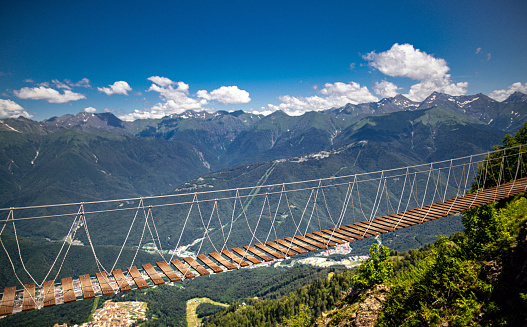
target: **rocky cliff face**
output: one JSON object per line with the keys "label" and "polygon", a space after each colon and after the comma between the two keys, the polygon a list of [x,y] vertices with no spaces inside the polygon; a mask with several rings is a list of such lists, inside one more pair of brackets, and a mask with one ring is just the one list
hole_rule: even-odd
{"label": "rocky cliff face", "polygon": [[359,291],[354,288],[350,289],[345,297],[337,307],[319,320],[314,326],[318,327],[373,327],[376,321],[383,304],[389,291],[388,287],[384,285],[376,285],[372,288]]}

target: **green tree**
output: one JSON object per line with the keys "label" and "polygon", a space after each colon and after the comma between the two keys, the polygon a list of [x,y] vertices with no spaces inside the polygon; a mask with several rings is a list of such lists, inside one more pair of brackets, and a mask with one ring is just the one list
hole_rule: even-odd
{"label": "green tree", "polygon": [[299,310],[297,314],[285,320],[284,323],[280,326],[287,327],[306,327],[311,326],[311,317],[309,309],[307,305],[305,304],[301,304],[298,310]]}
{"label": "green tree", "polygon": [[362,263],[358,269],[355,284],[361,287],[370,287],[376,284],[380,284],[387,280],[393,276],[393,262],[387,260],[389,256],[389,251],[388,247],[375,243],[370,247],[369,254],[369,258]]}

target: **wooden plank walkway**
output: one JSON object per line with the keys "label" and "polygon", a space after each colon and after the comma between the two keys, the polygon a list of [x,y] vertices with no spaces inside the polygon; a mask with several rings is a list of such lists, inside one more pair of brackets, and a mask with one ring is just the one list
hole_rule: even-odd
{"label": "wooden plank walkway", "polygon": [[[214,274],[226,271],[281,259],[346,243],[394,231],[441,218],[518,194],[527,190],[527,177],[477,192],[418,208],[375,218],[370,221],[363,221],[301,235],[254,244],[221,251],[221,253],[212,252],[207,255],[199,254],[196,258],[188,257],[182,258],[183,262],[178,259],[173,259],[168,263],[163,261],[155,263],[161,272],[155,269],[153,265],[148,263],[141,265],[145,275],[136,267],[129,267],[128,271],[136,286],[129,284],[127,278],[120,269],[113,270],[111,277],[104,272],[97,272],[94,281],[88,274],[80,275],[78,284],[85,300],[99,295],[108,295],[129,291],[136,288],[141,289],[151,286],[145,278],[149,279],[153,285],[165,284],[162,274],[171,282],[175,282],[196,277],[192,270],[203,276],[210,275],[209,268]],[[54,281],[45,281],[39,291],[40,296],[36,298],[36,287],[34,283],[24,285],[21,311],[28,311],[37,308],[52,306],[60,302],[56,294]],[[15,287],[6,287],[3,292],[0,307],[0,316],[12,314],[15,306],[17,291]],[[64,303],[76,301],[73,278],[62,278],[62,298]],[[101,291],[94,292],[93,283],[98,283]],[[205,264],[206,268],[199,263]]]}
{"label": "wooden plank walkway", "polygon": [[90,275],[86,274],[78,276],[82,286],[83,298],[86,299],[94,298],[95,296],[92,285]]}
{"label": "wooden plank walkway", "polygon": [[4,290],[2,298],[2,302],[0,308],[0,315],[2,316],[12,314],[14,305],[14,301],[16,292],[16,287],[8,287],[4,289]]}
{"label": "wooden plank walkway", "polygon": [[36,305],[35,298],[35,293],[36,285],[35,283],[32,283],[24,285],[23,300],[22,311],[27,311],[34,310]]}
{"label": "wooden plank walkway", "polygon": [[109,282],[109,280],[105,272],[98,272],[97,274],[96,272],[96,277],[99,283],[103,295],[106,295],[115,294],[115,292],[113,288],[111,286]]}
{"label": "wooden plank walkway", "polygon": [[64,303],[68,303],[76,301],[76,298],[73,286],[73,281],[72,277],[66,277],[68,278],[64,278],[60,281],[62,282],[62,287]]}

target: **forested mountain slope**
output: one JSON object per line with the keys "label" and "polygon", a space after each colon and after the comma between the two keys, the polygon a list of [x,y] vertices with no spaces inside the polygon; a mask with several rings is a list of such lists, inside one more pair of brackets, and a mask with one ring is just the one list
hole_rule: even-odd
{"label": "forested mountain slope", "polygon": [[[205,326],[236,326],[249,325],[272,326],[311,326],[315,321],[317,326],[464,326],[472,325],[483,326],[525,326],[527,319],[526,311],[527,305],[527,199],[524,193],[515,197],[466,211],[463,216],[464,233],[455,234],[449,238],[442,236],[434,244],[406,253],[388,252],[387,247],[374,244],[370,250],[370,258],[361,264],[355,275],[339,275],[345,281],[341,285],[349,283],[349,287],[341,292],[334,293],[334,289],[328,281],[336,277],[331,276],[301,289],[279,300],[273,301],[253,301],[250,307],[232,306],[228,309],[211,316],[206,320]],[[527,134],[527,125],[514,135],[505,138],[503,147],[514,145],[524,141]],[[330,310],[324,313],[319,312],[319,306],[312,303],[324,303]]]}

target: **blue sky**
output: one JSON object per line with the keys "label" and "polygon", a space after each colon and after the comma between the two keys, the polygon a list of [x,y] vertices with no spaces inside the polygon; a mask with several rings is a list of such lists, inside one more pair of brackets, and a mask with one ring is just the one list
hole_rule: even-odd
{"label": "blue sky", "polygon": [[278,109],[297,115],[310,110],[322,110],[350,103],[370,102],[400,93],[414,100],[421,100],[434,90],[455,95],[483,93],[501,101],[516,90],[527,93],[527,2],[523,0],[509,1],[357,1],[174,1],[19,1],[1,4],[0,16],[0,118],[21,115],[40,120],[69,113],[109,111],[124,119],[153,118],[186,110],[241,110],[268,113]]}

